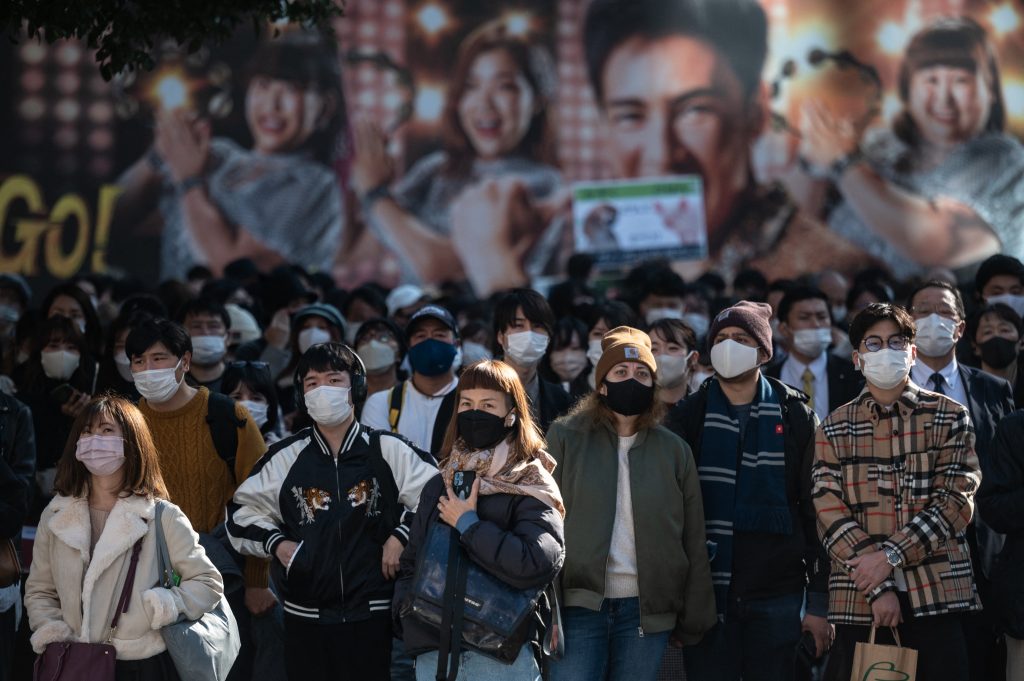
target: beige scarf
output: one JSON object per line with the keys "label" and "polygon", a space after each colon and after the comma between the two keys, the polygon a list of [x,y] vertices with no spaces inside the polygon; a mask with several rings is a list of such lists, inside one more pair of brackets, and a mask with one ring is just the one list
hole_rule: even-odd
{"label": "beige scarf", "polygon": [[492,450],[464,450],[464,443],[459,439],[441,471],[447,486],[452,484],[453,476],[456,471],[475,471],[480,482],[479,494],[510,494],[534,497],[556,510],[564,518],[565,510],[561,494],[555,481],[551,474],[556,464],[553,458],[544,450],[539,450],[533,459],[515,464],[509,462],[509,446],[507,441],[503,441]]}

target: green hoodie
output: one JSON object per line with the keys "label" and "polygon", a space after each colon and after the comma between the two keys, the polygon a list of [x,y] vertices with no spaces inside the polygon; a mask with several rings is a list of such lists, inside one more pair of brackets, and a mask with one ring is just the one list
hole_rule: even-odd
{"label": "green hoodie", "polygon": [[[703,508],[697,471],[689,445],[666,428],[659,426],[640,431],[629,453],[629,464],[642,630],[653,633],[671,630],[686,644],[696,643],[716,622],[716,611],[706,544]],[[565,605],[599,610],[604,599],[606,570],[615,516],[618,472],[618,434],[609,425],[597,423],[588,412],[563,418],[552,424],[547,435],[548,450],[558,463],[554,475],[563,495],[566,511],[565,526],[566,556],[561,578]]]}

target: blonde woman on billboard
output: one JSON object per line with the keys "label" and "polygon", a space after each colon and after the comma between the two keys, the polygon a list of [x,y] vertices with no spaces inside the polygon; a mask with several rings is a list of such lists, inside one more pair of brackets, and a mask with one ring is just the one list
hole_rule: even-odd
{"label": "blonde woman on billboard", "polygon": [[[487,279],[494,279],[499,271],[513,271],[498,288],[523,284],[521,264],[509,261],[507,236],[499,226],[511,211],[530,210],[531,203],[553,195],[562,182],[555,161],[548,105],[554,93],[555,77],[552,59],[544,48],[512,33],[504,22],[494,21],[475,30],[462,44],[454,66],[442,118],[442,149],[417,161],[398,183],[393,183],[393,162],[387,151],[385,134],[374,123],[364,122],[354,125],[355,157],[351,174],[367,223],[380,240],[403,260],[408,280],[433,282],[466,278],[471,264],[459,252],[493,256],[502,262],[488,263]],[[490,218],[474,224],[468,234],[454,235],[454,202],[471,209],[484,194]]]}
{"label": "blonde woman on billboard", "polygon": [[805,108],[801,153],[813,166],[828,171],[843,200],[829,216],[830,227],[886,263],[898,277],[908,277],[934,266],[957,268],[975,263],[999,251],[1021,258],[1024,249],[1024,148],[1018,140],[1005,132],[1006,115],[995,51],[983,27],[968,17],[940,18],[916,34],[910,41],[899,74],[899,94],[904,106],[891,128],[864,142],[862,130],[832,114],[819,102]]}

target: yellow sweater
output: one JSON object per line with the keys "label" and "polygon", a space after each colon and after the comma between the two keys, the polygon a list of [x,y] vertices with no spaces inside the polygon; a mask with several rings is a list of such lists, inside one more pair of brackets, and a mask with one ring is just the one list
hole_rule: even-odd
{"label": "yellow sweater", "polygon": [[[180,507],[197,532],[208,533],[224,520],[226,503],[230,500],[238,483],[245,480],[253,466],[267,449],[257,425],[242,406],[235,404],[236,417],[246,422],[238,431],[238,445],[233,479],[215,447],[206,418],[210,391],[202,386],[189,402],[177,410],[167,412],[153,410],[144,398],[140,400],[139,406],[151,430],[161,463],[161,470],[171,501]],[[248,556],[245,569],[246,586],[266,587],[268,583],[268,563]]]}

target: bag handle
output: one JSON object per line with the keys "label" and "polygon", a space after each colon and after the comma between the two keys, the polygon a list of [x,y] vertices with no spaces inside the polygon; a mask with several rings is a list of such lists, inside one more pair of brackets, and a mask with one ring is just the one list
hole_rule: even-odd
{"label": "bag handle", "polygon": [[564,631],[562,619],[559,594],[561,589],[560,574],[548,587],[549,598],[551,610],[551,620],[542,642],[543,655],[560,661],[564,655]]}
{"label": "bag handle", "polygon": [[140,538],[133,546],[128,573],[126,577],[108,635],[107,642],[110,643],[114,635],[121,614],[126,613],[129,607],[132,591],[134,584],[137,567],[142,545],[143,538]]}
{"label": "bag handle", "polygon": [[468,564],[463,558],[457,530],[439,525],[441,529],[447,529],[449,533],[449,548],[443,604],[437,667],[435,681],[456,681],[460,664],[460,656],[462,644],[462,633],[465,604],[465,593],[468,574]]}
{"label": "bag handle", "polygon": [[[896,643],[896,646],[902,648],[902,646],[897,628],[895,627],[889,627],[892,634]],[[872,624],[869,636],[868,644],[875,645],[875,640],[877,625]]]}
{"label": "bag handle", "polygon": [[158,562],[160,574],[160,585],[165,588],[169,588],[180,585],[180,577],[174,571],[169,555],[169,550],[167,545],[162,522],[163,511],[166,503],[162,500],[157,500],[155,513],[156,535],[158,554]]}

